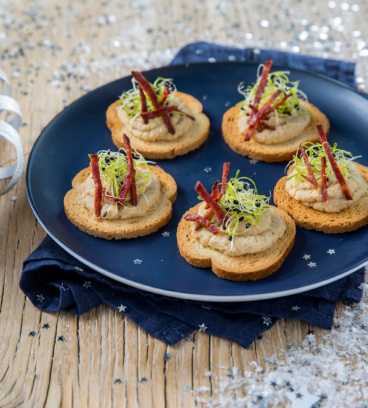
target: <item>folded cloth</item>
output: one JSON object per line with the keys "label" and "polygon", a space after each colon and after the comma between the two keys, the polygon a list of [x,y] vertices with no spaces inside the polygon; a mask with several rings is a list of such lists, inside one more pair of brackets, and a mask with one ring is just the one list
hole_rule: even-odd
{"label": "folded cloth", "polygon": [[[342,300],[349,302],[359,302],[363,293],[359,287],[364,281],[364,268],[342,279],[323,287],[301,294],[282,298],[250,302],[229,303],[201,302],[170,298],[142,291],[114,281],[88,268],[59,247],[50,237],[46,237],[39,247],[25,261],[19,286],[37,308],[49,312],[64,310],[79,315],[102,303],[106,303],[117,309],[150,334],[171,345],[198,329],[222,337],[232,339],[244,347],[248,347],[262,332],[272,327],[279,318],[298,318],[326,329],[331,329],[336,302]],[[275,64],[291,66],[312,71],[331,76],[351,86],[355,86],[354,73],[354,63],[316,58],[268,50],[252,50],[223,47],[202,42],[185,46],[175,58],[173,63],[202,62],[214,57],[218,60],[238,60],[263,62],[272,58]]]}

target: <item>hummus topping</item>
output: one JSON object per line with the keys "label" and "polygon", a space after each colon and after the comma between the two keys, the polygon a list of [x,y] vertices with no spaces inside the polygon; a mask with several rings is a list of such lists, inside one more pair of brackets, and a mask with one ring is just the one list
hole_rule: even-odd
{"label": "hummus topping", "polygon": [[[324,203],[322,198],[321,183],[318,183],[318,188],[316,191],[313,186],[309,181],[299,179],[298,185],[296,187],[294,178],[287,180],[285,188],[289,195],[305,205],[320,211],[331,212],[338,212],[353,205],[366,194],[368,186],[355,164],[351,163],[349,172],[350,174],[349,178],[346,178],[346,183],[353,200],[347,200],[345,197],[340,185],[337,181],[333,182],[331,180],[327,180],[327,190],[328,200]],[[298,173],[294,169],[289,176],[290,177]]]}
{"label": "hummus topping", "polygon": [[[103,193],[102,204],[101,217],[105,219],[115,220],[120,219],[127,219],[145,216],[154,205],[158,202],[160,195],[160,182],[155,174],[151,173],[151,178],[149,183],[143,193],[137,189],[138,198],[136,207],[131,206],[130,197],[130,193],[128,196],[124,206],[118,206],[118,203],[109,201]],[[92,175],[89,175],[83,185],[83,201],[85,206],[90,212],[94,213],[94,205],[95,189]],[[102,178],[102,185],[104,189],[107,187],[107,183]],[[136,182],[139,183],[139,178]]]}
{"label": "hummus topping", "polygon": [[[149,120],[147,124],[144,123],[140,115],[133,118],[129,119],[125,111],[121,107],[117,109],[119,117],[125,126],[125,131],[128,135],[133,136],[148,142],[155,141],[170,141],[175,140],[184,135],[192,125],[193,121],[188,117],[176,112],[170,113],[170,120],[175,130],[175,134],[171,134],[161,117]],[[170,105],[177,105],[180,110],[185,113],[191,114],[191,111],[184,105],[182,100],[173,93],[170,100]]]}
{"label": "hummus topping", "polygon": [[[269,120],[263,122],[276,129],[274,130],[264,129],[261,133],[254,129],[253,137],[255,141],[268,145],[282,143],[299,136],[302,131],[308,126],[311,116],[305,108],[301,107],[299,113],[291,115],[281,115],[275,111],[269,115]],[[246,134],[248,129],[248,123],[251,110],[245,107],[245,114],[240,117],[238,121],[238,126],[240,134]],[[248,112],[249,116],[246,116]]]}
{"label": "hummus topping", "polygon": [[[241,256],[247,254],[252,254],[261,252],[270,248],[277,240],[283,236],[286,230],[286,224],[282,216],[272,209],[262,217],[258,225],[251,225],[245,220],[240,222],[236,234],[230,242],[229,236],[227,231],[223,229],[219,221],[216,216],[212,216],[209,220],[215,225],[219,227],[220,231],[218,234],[213,234],[205,228],[196,231],[196,223],[192,223],[192,232],[202,245],[216,250],[229,256]],[[198,210],[198,214],[204,216],[206,203],[202,203]]]}

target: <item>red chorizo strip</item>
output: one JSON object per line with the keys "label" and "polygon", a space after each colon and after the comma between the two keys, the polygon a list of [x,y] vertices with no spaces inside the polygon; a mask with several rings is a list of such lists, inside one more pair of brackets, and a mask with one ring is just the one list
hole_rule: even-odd
{"label": "red chorizo strip", "polygon": [[130,174],[128,173],[121,188],[118,198],[119,204],[124,205],[126,197],[129,191],[131,186],[132,178]]}
{"label": "red chorizo strip", "polygon": [[101,181],[99,168],[98,163],[98,156],[97,154],[93,154],[91,155],[90,156],[91,162],[91,166],[92,174],[95,186],[95,199],[94,201],[95,215],[98,219],[99,218],[101,217],[102,199],[102,185]]}
{"label": "red chorizo strip", "polygon": [[164,91],[162,98],[160,102],[161,106],[163,106],[169,94],[171,93],[169,88],[167,86],[166,88],[165,86]]}
{"label": "red chorizo strip", "polygon": [[313,184],[312,180],[306,176],[302,174],[301,173],[301,177],[302,177],[306,180],[312,184]]}
{"label": "red chorizo strip", "polygon": [[276,128],[269,125],[263,121],[262,122],[262,126],[266,129],[273,131],[276,129]]}
{"label": "red chorizo strip", "polygon": [[260,82],[257,89],[253,105],[256,109],[258,106],[265,88],[267,81],[269,72],[270,72],[272,65],[273,62],[274,61],[270,60],[265,62],[263,70],[261,76]]}
{"label": "red chorizo strip", "polygon": [[229,172],[230,163],[228,162],[229,163],[224,163],[223,167],[223,171],[222,180],[221,190],[216,200],[217,202],[221,199],[224,194],[226,190],[227,181],[227,177]]}
{"label": "red chorizo strip", "polygon": [[254,129],[258,123],[264,113],[280,94],[282,92],[279,90],[277,90],[263,105],[259,111],[255,114],[251,116],[249,123],[247,132],[245,136],[245,141],[249,141],[253,133]]}
{"label": "red chorizo strip", "polygon": [[183,114],[188,117],[192,120],[196,119],[192,116],[181,111],[177,106],[173,105],[172,106],[162,107],[154,111],[149,112],[145,112],[141,114],[142,117],[148,119],[152,119],[166,115],[172,112],[178,112]]}
{"label": "red chorizo strip", "polygon": [[[207,220],[208,219],[209,219],[212,213],[213,212],[211,208],[208,208],[203,215],[203,218]],[[202,227],[200,226],[202,225],[198,224],[195,229],[197,231]]]}
{"label": "red chorizo strip", "polygon": [[218,204],[205,189],[203,185],[198,181],[195,187],[195,191],[203,198],[205,202],[209,204],[210,208],[213,210],[220,222],[224,225],[225,225],[228,220],[228,218],[225,213]]}
{"label": "red chorizo strip", "polygon": [[303,157],[303,160],[307,168],[310,178],[311,182],[316,190],[317,190],[318,186],[315,178],[306,153],[304,148],[301,143],[299,147]]}
{"label": "red chorizo strip", "polygon": [[338,181],[340,185],[342,191],[344,195],[347,200],[353,200],[346,183],[345,179],[342,174],[340,169],[337,164],[333,156],[327,141],[327,139],[323,129],[321,123],[318,123],[316,127],[322,144],[324,148],[325,152],[333,170]]}
{"label": "red chorizo strip", "polygon": [[[218,187],[219,183],[218,179],[214,184],[212,188],[211,197],[216,201],[218,201],[217,196],[218,198],[219,192]],[[207,209],[209,208],[209,204],[208,206],[207,202],[205,208]],[[204,217],[207,218],[209,217]]]}
{"label": "red chorizo strip", "polygon": [[[147,103],[145,95],[141,86],[142,85],[138,85],[139,93],[140,93],[141,107],[141,113],[147,112]],[[142,119],[144,124],[148,124],[148,119],[142,116]]]}
{"label": "red chorizo strip", "polygon": [[124,133],[123,138],[124,146],[126,150],[128,162],[128,175],[130,175],[131,179],[130,191],[131,195],[131,202],[132,206],[136,206],[137,204],[137,195],[136,191],[135,174],[134,163],[132,154],[131,149],[130,140]]}
{"label": "red chorizo strip", "polygon": [[261,119],[263,119],[278,108],[281,105],[291,96],[293,95],[291,94],[287,94],[289,95],[284,96],[280,101],[276,103],[273,107],[269,108],[267,112],[265,112],[264,116],[265,117]]}
{"label": "red chorizo strip", "polygon": [[219,228],[212,224],[206,219],[197,214],[187,214],[185,218],[186,220],[191,221],[197,222],[200,226],[201,227],[205,227],[211,232],[214,234],[216,234],[220,231]]}
{"label": "red chorizo strip", "polygon": [[[132,75],[134,78],[142,88],[149,98],[156,109],[158,109],[162,106],[158,100],[157,96],[149,82],[147,80],[140,72],[136,71],[132,71]],[[165,115],[164,114],[163,119],[163,120],[168,129],[169,133],[173,134],[176,132],[175,131],[172,124],[171,123],[169,116]]]}
{"label": "red chorizo strip", "polygon": [[321,185],[323,202],[327,202],[328,200],[327,188],[326,177],[326,158],[324,155],[321,160]]}

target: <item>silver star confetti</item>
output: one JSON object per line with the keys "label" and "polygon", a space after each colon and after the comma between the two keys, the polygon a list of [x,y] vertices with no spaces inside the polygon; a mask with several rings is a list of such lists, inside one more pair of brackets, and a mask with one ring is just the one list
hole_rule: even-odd
{"label": "silver star confetti", "polygon": [[36,332],[32,331],[28,333],[29,336],[34,337],[36,334]]}
{"label": "silver star confetti", "polygon": [[250,159],[249,162],[252,166],[253,165],[257,164],[258,161],[254,159]]}
{"label": "silver star confetti", "polygon": [[298,306],[293,306],[292,309],[292,311],[297,311],[301,308]]}
{"label": "silver star confetti", "polygon": [[183,386],[183,390],[186,392],[188,392],[192,391],[192,387],[188,385],[184,385],[186,386]]}
{"label": "silver star confetti", "polygon": [[213,172],[211,171],[213,170],[209,167],[206,167],[206,169],[205,167],[203,171],[207,173]]}
{"label": "silver star confetti", "polygon": [[312,267],[316,267],[316,263],[311,262],[307,265],[312,268]]}
{"label": "silver star confetti", "polygon": [[174,356],[171,352],[166,352],[163,357],[163,361],[167,362],[168,361]]}
{"label": "silver star confetti", "polygon": [[83,286],[86,290],[87,289],[91,287],[91,282],[88,282],[86,281]]}
{"label": "silver star confetti", "polygon": [[143,378],[140,378],[139,382],[142,383],[146,383],[148,381],[146,377],[141,377]]}
{"label": "silver star confetti", "polygon": [[122,382],[120,378],[116,379],[115,378],[114,384],[117,385],[121,384]]}
{"label": "silver star confetti", "polygon": [[119,313],[120,312],[125,312],[125,309],[128,307],[121,304],[122,305],[118,306]]}
{"label": "silver star confetti", "polygon": [[308,260],[312,257],[311,256],[306,254],[302,257],[306,260]]}
{"label": "silver star confetti", "polygon": [[272,322],[272,321],[270,317],[263,316],[262,318],[263,324],[267,325],[268,327]]}
{"label": "silver star confetti", "polygon": [[204,323],[201,325],[199,325],[199,331],[201,332],[205,332],[207,328],[207,325],[206,327]]}
{"label": "silver star confetti", "polygon": [[137,260],[134,260],[134,264],[136,264],[140,265],[142,262],[143,261],[139,259],[135,259]]}
{"label": "silver star confetti", "polygon": [[13,196],[9,199],[14,202],[17,200],[17,196]]}
{"label": "silver star confetti", "polygon": [[195,332],[191,333],[193,334],[188,335],[185,339],[186,339],[188,343],[191,342],[193,342],[194,344],[195,340]]}
{"label": "silver star confetti", "polygon": [[329,255],[335,254],[335,250],[334,249],[330,249],[326,252],[329,254],[331,254]]}
{"label": "silver star confetti", "polygon": [[170,232],[166,232],[166,231],[162,233],[162,236],[165,237],[169,237],[170,236]]}
{"label": "silver star confetti", "polygon": [[41,303],[42,303],[45,299],[42,294],[41,295],[37,295],[37,301]]}

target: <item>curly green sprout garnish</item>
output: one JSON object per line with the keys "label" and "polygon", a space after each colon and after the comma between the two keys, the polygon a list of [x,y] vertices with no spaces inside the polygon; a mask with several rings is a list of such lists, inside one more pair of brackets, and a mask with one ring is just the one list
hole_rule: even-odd
{"label": "curly green sprout garnish", "polygon": [[[98,164],[102,183],[106,182],[107,184],[105,193],[106,197],[118,198],[122,185],[128,173],[128,161],[125,150],[126,149],[122,148],[117,152],[110,152],[110,150],[103,150],[98,152]],[[137,195],[143,194],[146,189],[151,182],[151,171],[149,167],[149,163],[153,163],[145,160],[143,156],[134,149],[133,154]]]}
{"label": "curly green sprout garnish", "polygon": [[[137,83],[133,77],[132,81],[133,89],[125,92],[120,96],[120,103],[122,108],[126,114],[129,119],[134,119],[141,114],[141,102],[140,95]],[[168,96],[163,106],[168,106],[172,104],[173,94],[171,93],[176,92],[176,87],[172,79],[168,79],[159,77],[151,85],[158,98],[159,101],[163,98],[165,86],[169,88],[171,92]],[[155,109],[150,99],[146,97],[147,103],[147,112],[154,111]]]}
{"label": "curly green sprout garnish", "polygon": [[[307,142],[302,145],[306,152],[312,171],[317,183],[321,183],[321,161],[322,157],[326,157],[326,167],[325,171],[327,184],[339,183],[337,179],[326,154],[322,144],[312,144],[311,142]],[[348,152],[337,148],[336,142],[332,148],[331,146],[331,151],[340,170],[345,180],[346,180],[352,176],[350,170],[352,161],[361,156],[354,157]],[[288,177],[287,180],[290,180],[294,178],[295,188],[301,183],[308,182],[304,177],[310,178],[309,173],[306,165],[302,158],[298,156],[298,152],[293,158],[293,161],[288,164],[293,163],[293,166],[296,173],[293,175]]]}
{"label": "curly green sprout garnish", "polygon": [[[246,228],[248,228],[253,225],[257,225],[262,224],[262,219],[270,210],[269,202],[271,198],[264,195],[259,195],[255,184],[252,180],[246,177],[238,177],[240,170],[238,170],[234,178],[230,179],[226,185],[226,190],[219,202],[220,207],[226,214],[228,218],[226,229],[230,237],[233,237],[238,234],[237,231],[238,227],[241,222],[245,222]],[[202,197],[197,197],[203,201]]]}
{"label": "curly green sprout garnish", "polygon": [[[308,110],[300,104],[300,99],[307,101],[307,97],[305,93],[298,89],[299,81],[289,81],[288,75],[289,71],[276,71],[278,72],[273,72],[268,75],[267,82],[258,107],[261,108],[264,103],[278,90],[281,91],[280,95],[276,98],[275,103],[279,102],[286,95],[290,94],[292,95],[274,111],[281,115],[308,114]],[[238,88],[238,92],[243,95],[245,99],[237,104],[241,110],[239,116],[243,116],[245,114],[249,114],[249,105],[253,104],[261,78],[260,74],[263,63],[258,68],[258,74],[257,72],[258,79],[254,86],[249,86],[244,90],[244,83],[241,83]]]}

